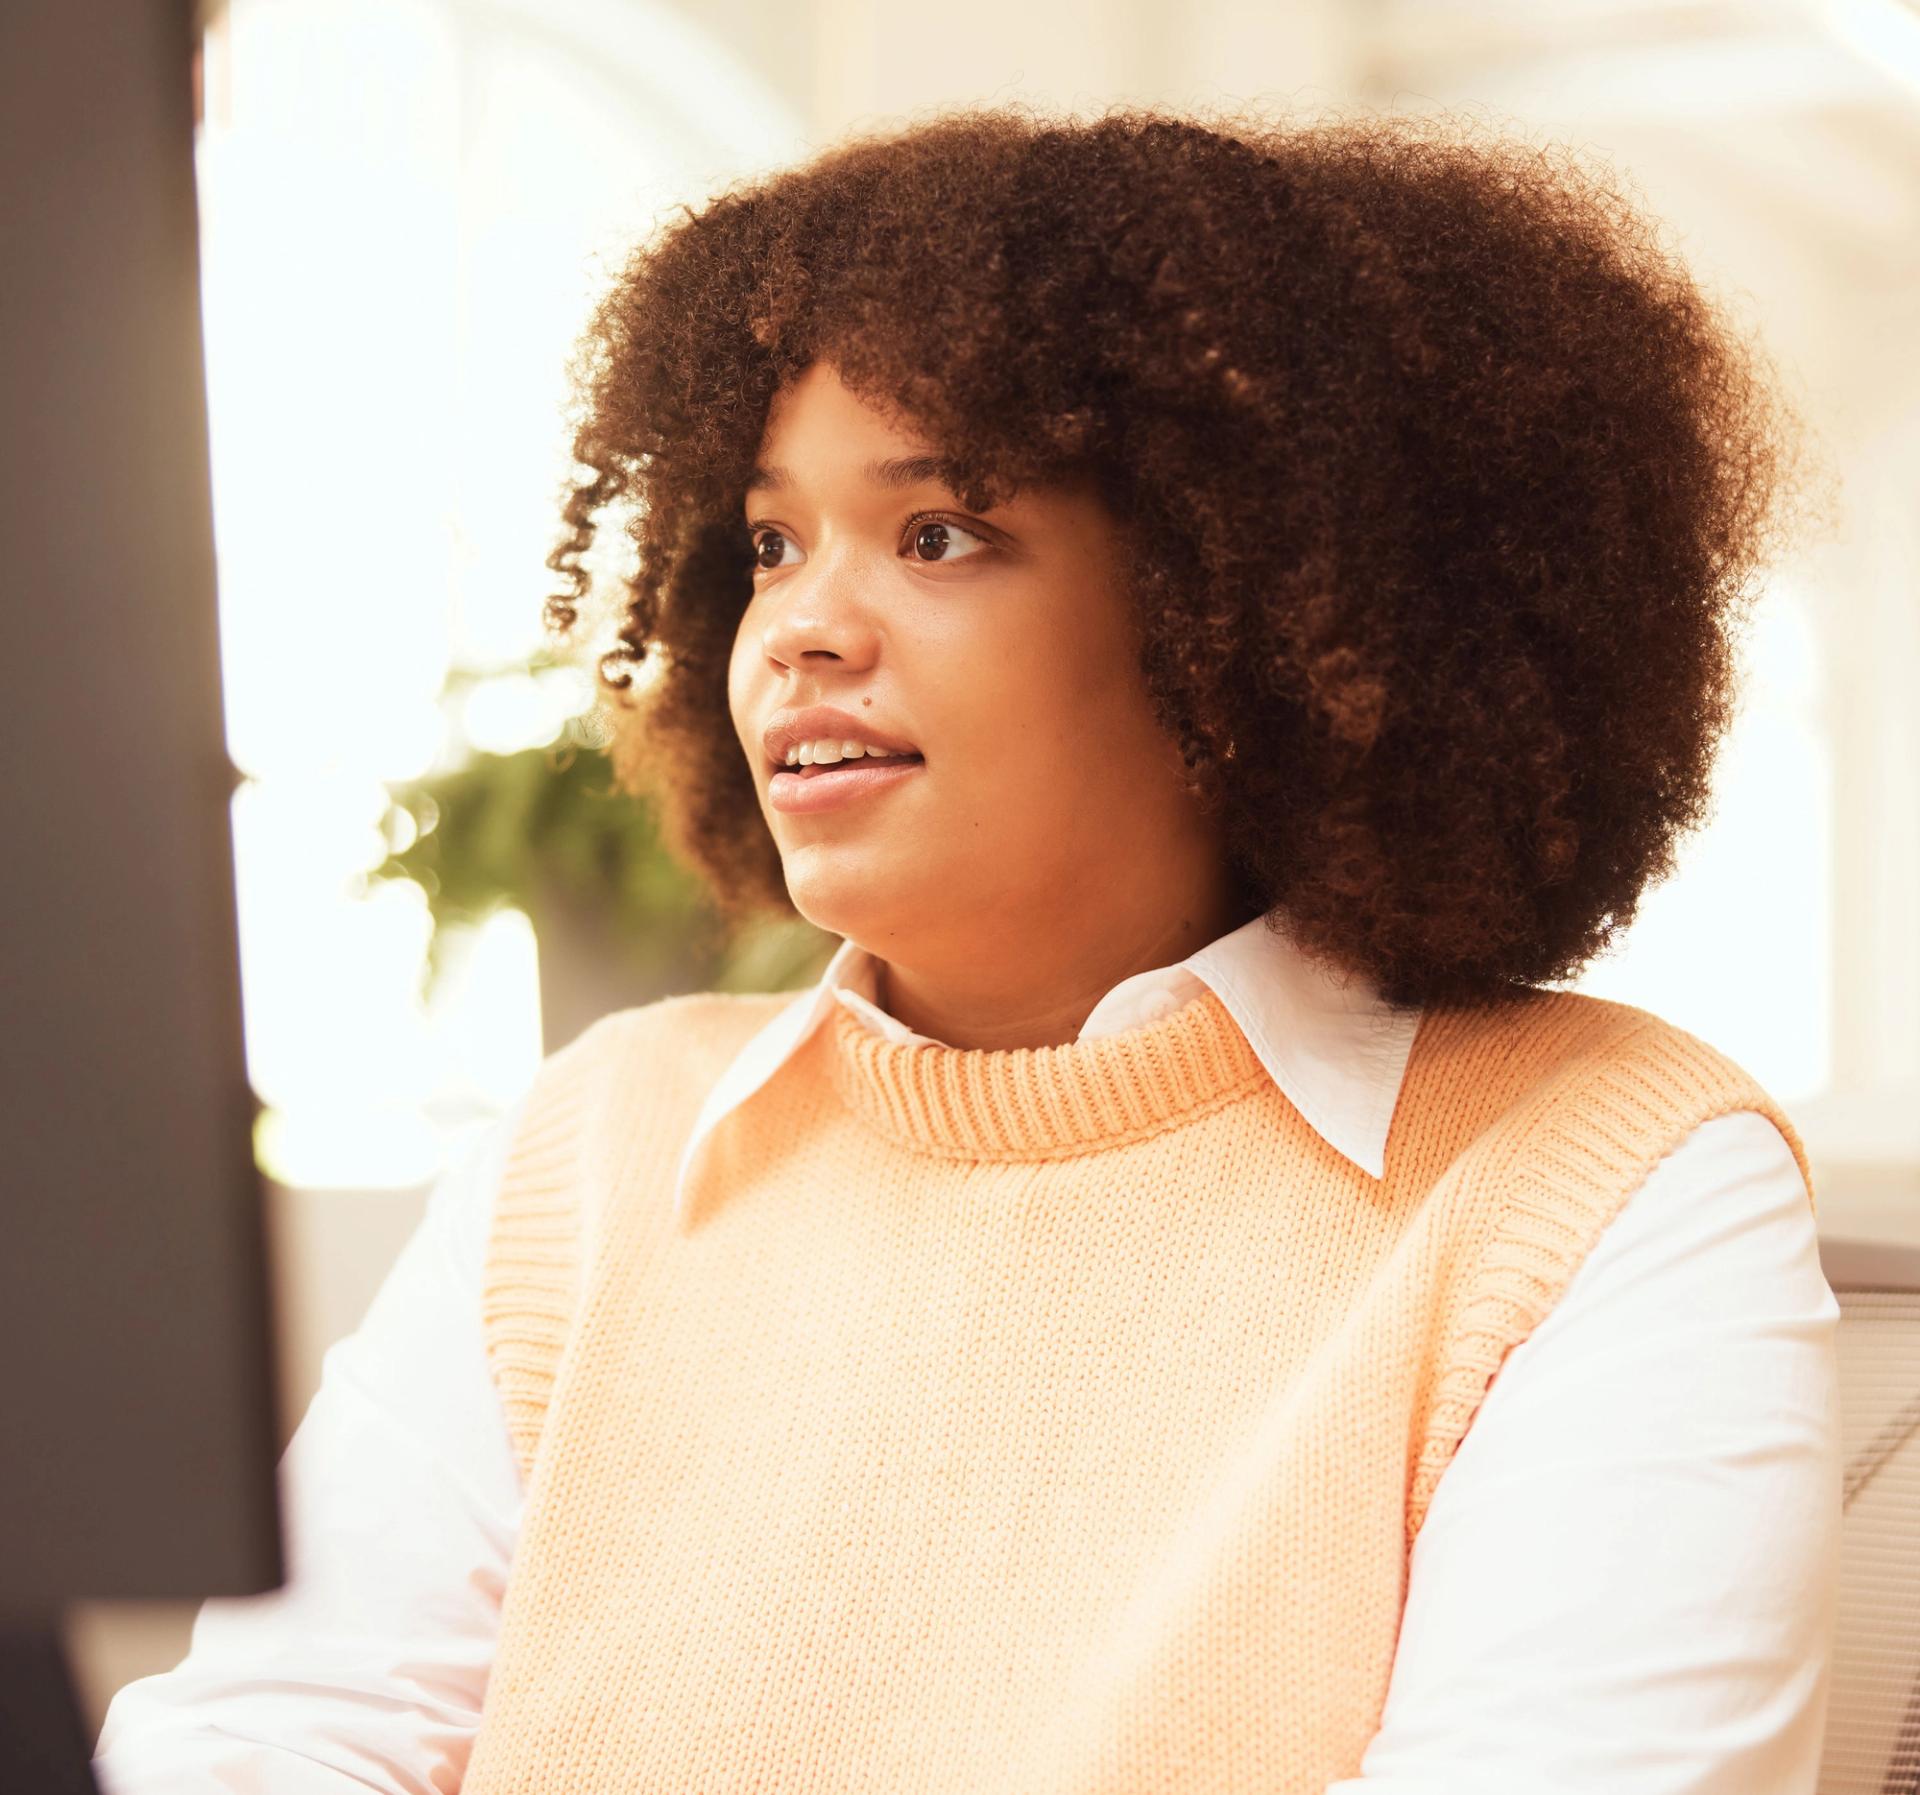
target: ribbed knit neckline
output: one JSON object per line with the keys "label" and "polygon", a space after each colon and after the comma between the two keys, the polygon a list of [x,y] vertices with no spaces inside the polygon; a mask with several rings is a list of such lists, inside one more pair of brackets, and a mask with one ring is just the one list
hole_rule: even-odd
{"label": "ribbed knit neckline", "polygon": [[1221,999],[1209,988],[1176,1010],[1132,1029],[1048,1047],[994,1050],[892,1040],[876,1032],[844,1006],[836,1006],[828,1034],[834,1086],[847,1106],[869,1125],[903,1146],[935,1155],[989,1160],[1066,1157],[1144,1136],[1234,1099],[1271,1080],[1262,1062]]}

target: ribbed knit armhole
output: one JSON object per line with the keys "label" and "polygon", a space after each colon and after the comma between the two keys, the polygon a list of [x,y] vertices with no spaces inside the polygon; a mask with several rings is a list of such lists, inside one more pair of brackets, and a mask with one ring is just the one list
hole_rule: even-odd
{"label": "ribbed knit armhole", "polygon": [[1475,1166],[1473,1176],[1495,1181],[1494,1226],[1441,1354],[1406,1508],[1409,1550],[1439,1482],[1508,1352],[1545,1319],[1603,1230],[1655,1166],[1699,1125],[1722,1114],[1753,1109],[1777,1126],[1796,1160],[1817,1214],[1810,1162],[1802,1139],[1784,1111],[1743,1067],[1707,1043],[1647,1012],[1573,1090],[1544,1105],[1531,1125],[1503,1137],[1503,1151]]}
{"label": "ribbed knit armhole", "polygon": [[578,1161],[583,1122],[598,1085],[594,1044],[613,1018],[602,1018],[540,1064],[495,1195],[481,1305],[484,1347],[523,1480],[530,1472],[562,1349],[569,1334],[580,1285],[583,1252]]}
{"label": "ribbed knit armhole", "polygon": [[486,1356],[523,1481],[530,1482],[550,1404],[590,1279],[608,1202],[639,1204],[638,1214],[664,1220],[671,1208],[669,1177],[660,1168],[635,1176],[634,1152],[659,1147],[670,1161],[710,1087],[749,1037],[792,1001],[792,993],[694,993],[674,995],[603,1016],[542,1062],[530,1087],[494,1199],[482,1285],[481,1316]]}

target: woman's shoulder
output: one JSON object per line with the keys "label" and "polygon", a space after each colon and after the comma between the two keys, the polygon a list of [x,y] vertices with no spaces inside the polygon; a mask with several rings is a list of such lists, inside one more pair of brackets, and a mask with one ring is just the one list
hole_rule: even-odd
{"label": "woman's shoulder", "polygon": [[1750,1069],[1730,1051],[1655,1010],[1582,992],[1553,992],[1554,1001],[1586,1039],[1586,1049],[1573,1057],[1576,1087],[1597,1092],[1603,1107],[1647,1120],[1654,1127],[1693,1129],[1720,1117],[1743,1112],[1771,1123],[1810,1183],[1805,1145],[1784,1107]]}
{"label": "woman's shoulder", "polygon": [[606,1013],[589,1024],[573,1040],[545,1055],[534,1083],[557,1086],[588,1082],[615,1091],[630,1087],[634,1079],[670,1078],[709,1082],[755,1033],[801,997],[802,993],[699,991],[673,994]]}
{"label": "woman's shoulder", "polygon": [[591,1023],[562,1052],[592,1040],[603,1048],[617,1042],[665,1039],[684,1041],[716,1034],[750,1032],[805,994],[796,991],[736,992],[709,990],[677,993],[606,1013]]}
{"label": "woman's shoulder", "polygon": [[513,1150],[515,1165],[584,1166],[620,1158],[632,1134],[683,1134],[709,1095],[749,1042],[805,994],[698,991],[671,995],[604,1014],[540,1062],[522,1105]]}
{"label": "woman's shoulder", "polygon": [[1654,1010],[1587,992],[1535,986],[1490,1003],[1430,1006],[1415,1052],[1442,1076],[1470,1084],[1489,1078],[1535,1114],[1560,1111],[1583,1100],[1702,1106],[1696,1120],[1728,1108],[1777,1108],[1763,1084],[1730,1052]]}

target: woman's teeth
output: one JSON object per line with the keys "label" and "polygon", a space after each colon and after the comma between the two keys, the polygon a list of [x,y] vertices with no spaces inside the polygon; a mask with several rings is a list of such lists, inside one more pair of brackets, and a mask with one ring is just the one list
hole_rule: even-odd
{"label": "woman's teeth", "polygon": [[903,754],[868,747],[856,740],[838,743],[822,742],[801,744],[789,750],[785,765],[790,768],[814,765],[832,765],[844,760],[867,758],[882,760],[894,760],[919,758],[911,753]]}

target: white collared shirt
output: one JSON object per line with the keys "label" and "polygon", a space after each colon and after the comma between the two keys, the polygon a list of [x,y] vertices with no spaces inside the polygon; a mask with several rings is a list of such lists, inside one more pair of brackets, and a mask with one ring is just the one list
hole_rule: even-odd
{"label": "white collared shirt", "polygon": [[[1328,1795],[1814,1795],[1829,1686],[1841,1477],[1836,1301],[1820,1270],[1812,1211],[1787,1143],[1763,1116],[1739,1111],[1696,1128],[1635,1190],[1536,1331],[1510,1353],[1437,1489],[1416,1543],[1386,1711],[1357,1776],[1329,1786]],[[360,1327],[326,1353],[320,1387],[280,1466],[290,1582],[280,1592],[204,1602],[181,1664],[124,1686],[110,1704],[93,1765],[104,1795],[179,1795],[212,1787],[296,1795],[457,1791],[477,1728],[524,1495],[482,1345],[478,1298],[491,1203],[524,1098],[444,1174]],[[1289,1100],[1332,1147],[1376,1178],[1419,1015],[1382,1005],[1360,981],[1336,982],[1257,918],[1175,966],[1132,975],[1102,997],[1079,1037],[1138,1026],[1212,988]],[[895,1039],[921,1039],[876,1006],[873,960],[848,941],[820,978],[750,1039],[708,1094],[666,1201],[679,1202],[714,1123],[750,1096],[840,1003]]]}

